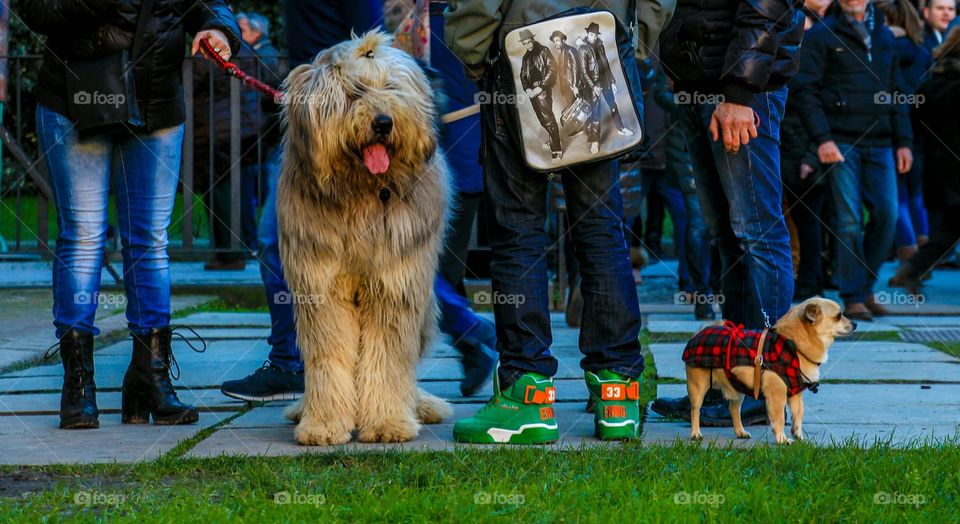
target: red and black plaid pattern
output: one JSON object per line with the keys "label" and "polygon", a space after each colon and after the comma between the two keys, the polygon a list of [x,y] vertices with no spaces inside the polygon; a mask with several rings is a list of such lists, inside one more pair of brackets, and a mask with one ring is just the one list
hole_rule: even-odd
{"label": "red and black plaid pattern", "polygon": [[[762,330],[746,330],[727,321],[723,326],[714,326],[703,329],[688,341],[682,356],[683,361],[689,366],[713,369],[724,369],[726,376],[739,392],[752,396],[753,391],[735,377],[730,370],[737,366],[754,367],[754,359]],[[795,343],[770,329],[767,336],[763,350],[763,369],[774,372],[780,376],[788,386],[788,396],[792,396],[811,386],[803,381]],[[727,359],[728,349],[731,353]]]}

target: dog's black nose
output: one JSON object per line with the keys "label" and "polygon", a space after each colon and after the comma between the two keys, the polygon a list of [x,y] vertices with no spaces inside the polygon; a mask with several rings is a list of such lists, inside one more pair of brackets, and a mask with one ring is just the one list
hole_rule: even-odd
{"label": "dog's black nose", "polygon": [[851,320],[851,323],[852,327],[851,331],[855,330],[857,327],[857,322]]}
{"label": "dog's black nose", "polygon": [[379,135],[384,136],[391,132],[393,124],[392,118],[389,115],[379,114],[374,117],[372,126],[375,133]]}

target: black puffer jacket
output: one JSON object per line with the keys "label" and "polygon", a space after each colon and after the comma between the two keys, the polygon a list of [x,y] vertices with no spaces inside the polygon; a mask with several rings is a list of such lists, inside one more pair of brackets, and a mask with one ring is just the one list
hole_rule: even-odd
{"label": "black puffer jacket", "polygon": [[800,43],[803,36],[803,14],[798,10],[803,1],[789,0],[679,0],[673,18],[661,35],[661,58],[664,69],[674,80],[676,89],[706,93],[722,93],[727,101],[743,105],[749,105],[755,93],[773,90],[786,84],[798,69]]}
{"label": "black puffer jacket", "polygon": [[808,133],[815,144],[820,145],[831,140],[875,147],[910,147],[913,141],[907,108],[903,103],[893,103],[901,100],[904,91],[895,50],[895,39],[892,32],[884,24],[883,14],[878,10],[868,5],[874,16],[870,52],[844,14],[836,8],[806,33],[800,71],[791,87]]}
{"label": "black puffer jacket", "polygon": [[[918,91],[926,98],[916,111],[916,121],[921,124],[917,127],[918,134],[926,138],[920,142],[926,145],[923,178],[924,200],[929,209],[943,211],[947,209],[960,207],[960,160],[955,152],[960,151],[960,128],[957,124],[957,117],[960,113],[960,58],[953,56],[939,58],[938,64],[930,78]],[[957,220],[957,216],[943,218],[947,220]]]}
{"label": "black puffer jacket", "polygon": [[[59,113],[69,115],[66,76],[70,61],[102,56],[119,50],[131,48],[142,0],[21,0],[14,9],[32,30],[48,37],[38,78],[37,97],[39,102]],[[140,56],[134,67],[137,100],[148,130],[160,129],[180,124],[186,119],[181,81],[187,34],[209,29],[218,29],[226,35],[234,52],[239,49],[240,32],[234,17],[223,0],[156,0],[151,18],[144,36]]]}

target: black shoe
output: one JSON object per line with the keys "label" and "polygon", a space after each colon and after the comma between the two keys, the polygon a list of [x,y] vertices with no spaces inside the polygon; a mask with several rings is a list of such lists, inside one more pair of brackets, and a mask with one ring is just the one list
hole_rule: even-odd
{"label": "black shoe", "polygon": [[[686,421],[690,421],[690,415],[691,407],[688,396],[676,398],[656,398],[652,404],[651,410],[666,418],[681,419]],[[705,396],[703,404],[701,408],[701,415],[705,409],[719,403],[724,403],[725,401],[719,391],[710,389]]]}
{"label": "black shoe", "polygon": [[94,429],[99,427],[98,410],[96,403],[96,387],[94,379],[93,351],[94,347],[93,334],[72,329],[62,335],[58,345],[54,346],[45,355],[45,359],[60,351],[64,372],[60,410],[60,429]]}
{"label": "black shoe", "polygon": [[[173,380],[179,379],[179,369],[171,349],[173,330],[169,327],[154,328],[145,335],[133,335],[133,352],[130,364],[124,378],[122,388],[122,423],[127,424],[147,424],[152,414],[155,425],[189,424],[195,423],[200,419],[197,410],[192,406],[182,403],[178,398],[171,381],[171,366],[177,368]],[[191,348],[201,353],[207,349],[204,341],[202,350],[197,349],[187,341]]]}
{"label": "black shoe", "polygon": [[[764,400],[757,400],[746,395],[741,407],[741,418],[744,426],[759,425],[764,425],[768,423],[768,419],[766,405]],[[732,427],[733,423],[727,402],[722,402],[712,406],[704,407],[701,411],[701,425],[707,427]]]}
{"label": "black shoe", "polygon": [[246,261],[241,255],[240,257],[228,258],[215,257],[207,261],[204,265],[204,270],[209,271],[245,271]]}
{"label": "black shoe", "polygon": [[224,382],[221,387],[221,391],[224,395],[241,400],[260,402],[282,400],[297,400],[304,394],[304,373],[286,371],[267,361],[263,366],[244,378]]}
{"label": "black shoe", "polygon": [[698,320],[715,320],[716,316],[712,304],[698,302],[695,305],[694,311],[695,319]]}

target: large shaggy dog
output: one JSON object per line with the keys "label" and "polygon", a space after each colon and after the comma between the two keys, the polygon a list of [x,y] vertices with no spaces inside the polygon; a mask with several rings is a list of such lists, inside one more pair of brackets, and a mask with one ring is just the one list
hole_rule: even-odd
{"label": "large shaggy dog", "polygon": [[293,297],[298,343],[306,366],[304,397],[285,414],[298,423],[294,439],[309,446],[350,442],[353,432],[363,442],[402,442],[417,437],[422,423],[435,423],[452,414],[448,404],[416,387],[416,366],[435,332],[438,309],[432,288],[446,223],[449,193],[448,168],[437,146],[436,111],[427,77],[411,57],[389,46],[389,37],[376,31],[326,50],[311,63],[294,68],[285,83],[285,152],[277,196],[280,248],[285,277]]}

